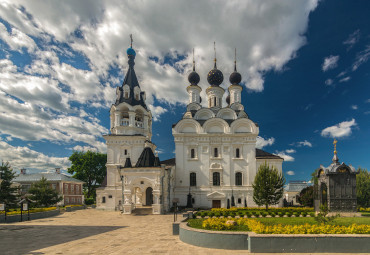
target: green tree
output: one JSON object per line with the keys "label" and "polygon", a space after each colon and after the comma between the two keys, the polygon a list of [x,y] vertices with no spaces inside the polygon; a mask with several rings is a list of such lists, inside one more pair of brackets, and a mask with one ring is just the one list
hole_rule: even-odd
{"label": "green tree", "polygon": [[368,208],[366,207],[370,207],[370,172],[365,169],[359,168],[359,174],[356,175],[356,179],[357,199],[358,206]]}
{"label": "green tree", "polygon": [[40,181],[37,182],[32,184],[31,187],[28,192],[31,194],[30,199],[34,201],[35,201],[35,206],[43,206],[48,207],[56,204],[62,200],[62,196],[60,196],[58,192],[52,188],[50,183],[49,183],[45,177],[42,177]]}
{"label": "green tree", "polygon": [[300,193],[298,197],[298,202],[302,205],[308,207],[313,207],[313,203],[314,187],[312,186],[308,186],[310,187],[303,188]]}
{"label": "green tree", "polygon": [[260,166],[254,180],[254,182],[252,185],[254,190],[253,197],[254,202],[259,206],[265,205],[267,211],[269,205],[273,205],[278,204],[283,196],[283,187],[285,184],[285,179],[283,175],[279,173],[277,169],[273,166],[270,167],[267,163]]}
{"label": "green tree", "polygon": [[73,174],[73,177],[78,179],[84,181],[84,186],[87,190],[87,196],[88,198],[92,197],[95,198],[97,193],[95,191],[96,187],[100,186],[104,179],[106,174],[106,167],[107,155],[102,153],[89,151],[83,152],[74,151],[72,155],[68,158],[72,162],[72,166],[68,169],[68,173]]}
{"label": "green tree", "polygon": [[3,161],[0,168],[0,177],[1,181],[0,186],[0,203],[2,203],[6,204],[6,207],[13,208],[17,206],[17,203],[19,199],[19,188],[13,185],[12,186],[12,181],[16,176],[16,174],[11,167],[8,162],[4,163]]}

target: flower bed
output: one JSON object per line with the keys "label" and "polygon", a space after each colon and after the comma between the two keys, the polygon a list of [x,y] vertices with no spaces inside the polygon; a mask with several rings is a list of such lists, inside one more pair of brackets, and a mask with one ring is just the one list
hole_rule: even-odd
{"label": "flower bed", "polygon": [[244,226],[249,229],[249,230],[258,234],[370,234],[370,225],[360,224],[362,225],[354,224],[349,226],[345,226],[317,224],[308,224],[308,223],[301,225],[284,225],[280,224],[272,225],[266,225],[258,221],[253,219],[235,218],[230,219],[222,218],[210,218],[203,221],[202,226],[204,229],[213,230],[236,230],[239,226]]}
{"label": "flower bed", "polygon": [[[41,212],[52,211],[58,209],[55,207],[49,207],[47,208],[32,208],[29,210],[29,213],[34,213]],[[21,210],[19,209],[9,209],[11,210],[7,212],[7,213],[8,216],[12,215],[16,215],[21,214]],[[5,213],[4,211],[0,211],[0,214],[4,214]],[[26,213],[28,213],[28,211],[23,211],[24,215]]]}

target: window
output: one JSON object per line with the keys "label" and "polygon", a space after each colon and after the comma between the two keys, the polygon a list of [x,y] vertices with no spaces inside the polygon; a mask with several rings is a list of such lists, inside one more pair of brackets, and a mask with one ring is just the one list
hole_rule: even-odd
{"label": "window", "polygon": [[196,186],[196,173],[190,173],[190,186]]}
{"label": "window", "polygon": [[242,185],[242,174],[241,172],[237,172],[235,175],[235,185],[240,186]]}
{"label": "window", "polygon": [[124,155],[127,155],[127,149],[124,150]]}
{"label": "window", "polygon": [[241,204],[241,198],[238,198],[238,204]]}
{"label": "window", "polygon": [[217,100],[215,96],[213,99],[214,99],[214,105],[212,106],[216,106],[216,104]]}
{"label": "window", "polygon": [[214,148],[214,157],[218,158],[217,157],[219,156],[218,152],[218,148]]}
{"label": "window", "polygon": [[67,196],[65,199],[65,203],[68,204],[69,202],[69,198]]}
{"label": "window", "polygon": [[109,198],[112,198],[112,195],[109,195]]}
{"label": "window", "polygon": [[71,192],[73,195],[74,191],[74,186],[75,185],[71,184]]}
{"label": "window", "polygon": [[56,184],[54,184],[56,183],[52,184],[52,189],[56,190],[54,189],[56,189]]}
{"label": "window", "polygon": [[64,193],[67,194],[68,194],[68,184],[64,184]]}
{"label": "window", "polygon": [[195,158],[195,149],[191,149],[191,158]]}
{"label": "window", "polygon": [[128,98],[128,92],[125,92],[125,98]]}
{"label": "window", "polygon": [[220,173],[218,172],[214,172],[213,175],[213,186],[220,186]]}
{"label": "window", "polygon": [[240,158],[240,149],[238,148],[236,148],[235,155],[236,158]]}
{"label": "window", "polygon": [[78,185],[77,184],[76,189],[77,194],[81,193],[80,192],[80,186]]}
{"label": "window", "polygon": [[104,197],[102,197],[102,203],[106,203],[106,198]]}
{"label": "window", "polygon": [[139,100],[139,95],[137,93],[135,96],[136,100]]}

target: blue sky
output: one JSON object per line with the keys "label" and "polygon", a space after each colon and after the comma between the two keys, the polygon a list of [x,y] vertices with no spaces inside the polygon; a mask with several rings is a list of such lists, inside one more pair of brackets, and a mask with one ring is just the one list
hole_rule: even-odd
{"label": "blue sky", "polygon": [[337,148],[339,160],[357,167],[370,168],[370,18],[370,4],[366,1],[234,1],[222,2],[172,1],[139,2],[121,1],[97,1],[93,4],[87,1],[45,1],[41,2],[19,1],[1,1],[0,6],[0,160],[9,161],[16,170],[25,167],[32,172],[50,170],[56,167],[67,169],[72,151],[94,149],[105,153],[106,149],[102,135],[109,131],[109,108],[115,98],[115,87],[121,85],[127,66],[126,49],[129,45],[129,34],[133,34],[137,54],[135,68],[142,88],[147,94],[147,102],[154,117],[153,136],[162,160],[173,157],[174,145],[170,124],[177,122],[185,111],[187,100],[187,74],[191,71],[192,51],[194,46],[197,70],[200,75],[203,94],[207,86],[206,74],[212,67],[213,41],[216,41],[218,66],[225,76],[223,87],[227,89],[229,76],[233,67],[233,50],[237,48],[238,70],[243,76],[243,103],[248,114],[260,127],[259,147],[284,157],[283,170],[287,180],[309,180],[311,174],[320,164],[329,165],[333,154],[333,137],[338,140]]}

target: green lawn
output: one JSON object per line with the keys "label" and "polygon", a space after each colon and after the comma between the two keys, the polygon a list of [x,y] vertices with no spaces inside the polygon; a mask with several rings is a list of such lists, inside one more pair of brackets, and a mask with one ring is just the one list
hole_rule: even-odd
{"label": "green lawn", "polygon": [[[273,218],[261,218],[255,219],[259,221],[260,221],[266,225],[273,225],[277,224],[288,225],[302,225],[306,223],[311,224],[317,224],[317,223],[314,218],[310,217],[284,217],[282,218],[277,217]],[[370,225],[370,217],[339,217],[334,220],[333,224],[335,225],[339,225],[348,226],[354,223],[359,224],[363,224]],[[190,227],[202,229],[202,223],[204,219],[189,219],[188,223]],[[243,228],[241,227],[234,230],[232,231],[248,231],[248,228],[247,228],[243,226]],[[367,216],[370,216],[370,212],[369,215]]]}

